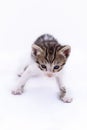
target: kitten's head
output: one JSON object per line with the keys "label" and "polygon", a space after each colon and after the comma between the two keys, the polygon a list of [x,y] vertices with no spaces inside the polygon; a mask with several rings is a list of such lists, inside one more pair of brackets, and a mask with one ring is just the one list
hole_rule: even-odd
{"label": "kitten's head", "polygon": [[68,57],[69,57],[70,51],[71,51],[71,47],[68,45],[63,45],[63,46],[58,43],[54,38],[53,40],[51,36],[51,40],[45,39],[47,40],[42,39],[44,40],[40,40],[40,38],[43,38],[41,37],[40,36],[39,41],[38,43],[38,39],[32,46],[32,55],[39,68],[47,75],[50,77],[55,73],[60,71],[62,69],[66,62]]}

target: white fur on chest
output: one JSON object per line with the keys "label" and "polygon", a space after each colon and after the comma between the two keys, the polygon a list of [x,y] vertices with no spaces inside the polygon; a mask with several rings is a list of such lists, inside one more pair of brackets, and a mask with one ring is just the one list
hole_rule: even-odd
{"label": "white fur on chest", "polygon": [[[41,70],[40,69],[35,62],[31,59],[29,63],[28,64],[27,69],[25,71],[23,70],[22,74],[17,83],[16,88],[16,89],[11,92],[15,95],[19,95],[23,93],[24,89],[24,87],[26,83],[31,77],[36,76],[42,76],[42,75],[46,76],[46,72],[45,72]],[[64,69],[61,70],[61,71],[53,73],[52,77],[53,76],[54,76],[56,80],[59,85],[59,88],[61,93],[60,94],[60,98],[63,102],[67,102],[68,103],[72,101],[72,98],[71,98],[67,96],[67,93],[63,80],[64,73],[63,75]]]}

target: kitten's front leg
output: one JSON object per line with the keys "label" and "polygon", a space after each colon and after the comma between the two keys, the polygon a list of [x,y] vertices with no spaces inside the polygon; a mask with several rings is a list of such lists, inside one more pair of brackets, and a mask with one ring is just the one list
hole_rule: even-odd
{"label": "kitten's front leg", "polygon": [[28,80],[29,79],[33,76],[37,75],[39,71],[36,65],[37,64],[32,64],[34,65],[29,65],[19,79],[14,90],[13,89],[12,94],[17,95],[19,95],[23,93],[24,89],[24,87],[26,83]]}
{"label": "kitten's front leg", "polygon": [[60,94],[60,100],[61,100],[66,103],[68,103],[72,102],[72,99],[69,95],[68,91],[65,86],[64,87],[63,80],[62,81],[61,76],[57,76],[59,77],[56,77],[56,80],[59,86]]}
{"label": "kitten's front leg", "polygon": [[27,69],[29,65],[27,65],[16,75],[20,78],[24,72],[25,70],[26,72],[26,68]]}

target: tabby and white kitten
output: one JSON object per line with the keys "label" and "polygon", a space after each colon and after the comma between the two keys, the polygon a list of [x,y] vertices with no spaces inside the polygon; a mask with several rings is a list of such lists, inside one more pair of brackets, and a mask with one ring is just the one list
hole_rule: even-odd
{"label": "tabby and white kitten", "polygon": [[72,97],[71,99],[67,94],[67,91],[63,82],[62,81],[62,74],[63,68],[67,60],[67,59],[69,56],[71,49],[69,45],[63,45],[59,44],[57,40],[52,36],[48,34],[43,34],[45,35],[40,36],[34,43],[32,46],[31,59],[33,60],[27,65],[26,65],[22,73],[18,75],[20,77],[16,87],[17,87],[16,89],[12,91],[12,94],[17,95],[19,95],[23,93],[24,89],[24,87],[29,78],[34,77],[32,76],[36,76],[40,74],[44,74],[49,77],[50,77],[54,76],[58,84],[60,92],[60,99],[64,102],[70,103],[72,101]]}

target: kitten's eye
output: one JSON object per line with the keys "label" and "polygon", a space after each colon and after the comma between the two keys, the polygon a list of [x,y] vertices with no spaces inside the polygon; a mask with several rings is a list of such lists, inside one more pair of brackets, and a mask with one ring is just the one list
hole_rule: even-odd
{"label": "kitten's eye", "polygon": [[45,69],[46,69],[46,66],[45,65],[41,65],[42,68]]}
{"label": "kitten's eye", "polygon": [[56,65],[55,64],[54,69],[59,69],[59,67],[60,66]]}

